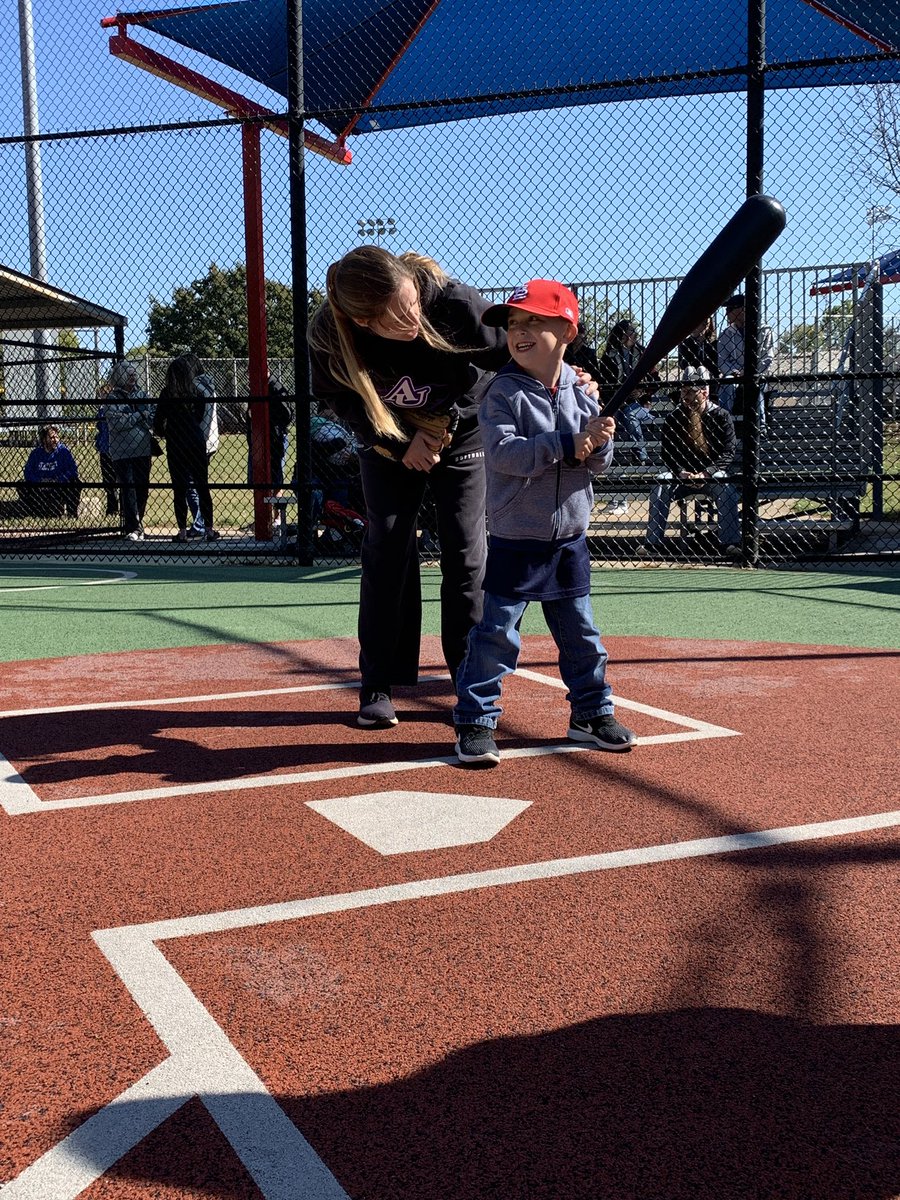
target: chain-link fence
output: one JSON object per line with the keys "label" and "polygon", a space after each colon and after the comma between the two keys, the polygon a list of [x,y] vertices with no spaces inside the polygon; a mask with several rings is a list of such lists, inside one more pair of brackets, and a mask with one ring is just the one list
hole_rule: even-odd
{"label": "chain-link fence", "polygon": [[[393,5],[358,13],[357,34],[329,27],[329,5],[305,4],[305,75],[289,62],[297,37],[298,0],[182,6],[174,18],[131,13],[101,29],[93,2],[32,7],[24,0],[0,17],[0,315],[0,555],[201,555],[268,562],[344,560],[357,557],[365,520],[353,439],[308,393],[305,319],[322,302],[327,266],[358,244],[418,250],[494,299],[531,277],[555,278],[576,285],[586,345],[606,391],[614,385],[615,327],[632,323],[638,344],[649,338],[681,277],[749,191],[765,189],[785,204],[789,227],[745,285],[746,308],[718,312],[706,337],[672,352],[620,415],[615,463],[597,483],[589,543],[596,562],[627,563],[818,562],[834,555],[886,556],[900,549],[897,384],[900,361],[900,232],[897,51],[864,0],[844,16],[872,35],[867,43],[807,6],[769,7],[768,54],[762,54],[745,6],[719,6],[682,29],[675,14],[603,12],[600,6],[497,5],[488,26],[476,5]],[[109,400],[110,367],[123,356],[135,366],[141,396],[156,404],[173,358],[198,354],[216,392],[217,445],[206,432],[209,463],[173,461],[166,437],[150,465],[139,529],[128,528],[145,482],[108,455],[97,415]],[[684,400],[678,374],[694,355],[708,365],[710,401],[728,414],[735,440],[707,454],[707,479],[681,464]],[[437,559],[441,540],[428,498],[418,526],[422,557]],[[268,376],[286,385],[293,410],[287,428],[272,421]],[[218,539],[208,541],[195,487],[205,464]],[[48,424],[72,454],[78,481],[58,474],[59,448],[38,444]],[[347,81],[358,82],[364,100],[350,102]]]}

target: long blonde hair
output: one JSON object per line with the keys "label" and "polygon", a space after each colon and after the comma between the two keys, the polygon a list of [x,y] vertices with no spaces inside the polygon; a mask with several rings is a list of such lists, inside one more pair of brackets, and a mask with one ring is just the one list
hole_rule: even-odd
{"label": "long blonde hair", "polygon": [[[408,441],[408,435],[376,391],[369,372],[359,355],[356,338],[357,321],[369,321],[382,315],[404,282],[412,281],[421,300],[423,288],[430,282],[442,288],[448,281],[448,276],[432,258],[412,252],[396,256],[378,246],[365,245],[354,249],[329,267],[326,278],[326,302],[314,316],[309,329],[309,345],[326,356],[330,372],[337,382],[360,395],[370,422],[379,435],[401,441]],[[432,326],[423,312],[420,319],[419,336],[430,347],[451,353],[462,349],[452,345]]]}

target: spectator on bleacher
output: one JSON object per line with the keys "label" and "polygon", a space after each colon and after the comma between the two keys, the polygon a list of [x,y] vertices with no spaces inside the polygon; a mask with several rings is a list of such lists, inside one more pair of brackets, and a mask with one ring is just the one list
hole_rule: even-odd
{"label": "spectator on bleacher", "polygon": [[707,320],[699,325],[678,347],[678,367],[680,372],[689,367],[703,367],[710,373],[710,396],[715,403],[717,394],[717,382],[719,374],[717,338],[714,319],[711,315]]}
{"label": "spectator on bleacher", "polygon": [[[638,343],[638,330],[632,321],[624,319],[615,323],[610,330],[606,346],[598,363],[598,380],[601,390],[601,403],[608,401],[628,375],[643,352],[643,346]],[[659,377],[658,369],[654,368],[642,385],[629,394],[626,404],[642,404],[643,400],[654,393]],[[613,516],[625,516],[629,510],[628,495],[614,495],[602,511]]]}
{"label": "spectator on bleacher", "polygon": [[[718,367],[721,379],[718,403],[735,417],[743,417],[745,412],[744,386],[741,381],[744,369],[745,317],[745,300],[743,294],[736,294],[726,301],[725,310],[727,326],[718,337],[717,351]],[[774,337],[771,327],[761,325],[759,333],[758,374],[763,377],[770,371],[774,360]],[[766,417],[764,403],[764,392],[760,390],[757,397],[760,429],[764,429]]]}
{"label": "spectator on bleacher", "polygon": [[[219,446],[219,431],[215,388],[211,376],[206,372],[202,363],[198,356],[189,352],[183,356],[190,370],[194,372],[194,382],[197,389],[207,400],[201,425],[205,438],[208,467]],[[192,480],[187,491],[186,499],[192,523],[187,532],[188,538],[203,538],[206,530],[197,490]]]}
{"label": "spectator on bleacher", "polygon": [[[589,373],[596,379],[600,370],[599,361],[596,350],[588,338],[587,329],[584,321],[579,320],[575,339],[566,350],[564,361]],[[577,295],[574,288],[570,286],[570,290]]]}
{"label": "spectator on bleacher", "polygon": [[655,421],[655,415],[650,409],[653,397],[645,394],[638,399],[632,399],[615,413],[617,426],[617,443],[619,443],[618,461],[622,463],[623,459],[621,443],[628,438],[633,444],[628,456],[635,464],[642,465],[648,461],[648,453],[646,445],[645,426]]}
{"label": "spectator on bleacher", "polygon": [[77,464],[67,446],[61,441],[59,429],[54,425],[45,425],[40,428],[38,445],[31,451],[23,470],[24,483],[17,486],[24,513],[35,516],[77,516],[80,492]]}
{"label": "spectator on bleacher", "polygon": [[106,516],[117,516],[119,512],[119,497],[115,467],[114,463],[109,454],[109,430],[105,415],[105,409],[102,405],[98,410],[95,425],[96,430],[95,439],[95,447],[98,452],[102,482],[106,497]]}
{"label": "spectator on bleacher", "polygon": [[213,525],[213,503],[208,481],[207,445],[204,422],[209,401],[208,394],[198,383],[192,356],[184,355],[171,360],[154,418],[153,431],[157,436],[165,438],[167,462],[172,487],[173,507],[178,531],[172,541],[187,542],[188,489],[192,486],[196,489],[207,542],[217,541],[220,536]]}
{"label": "spectator on bleacher", "polygon": [[639,551],[645,554],[662,546],[672,501],[700,494],[710,496],[717,510],[719,540],[726,553],[733,554],[739,550],[738,498],[736,488],[724,478],[734,459],[736,441],[733,421],[729,412],[709,400],[709,374],[705,367],[688,367],[682,373],[679,404],[664,421],[661,432],[661,458],[667,470],[659,479],[651,494],[646,543]]}
{"label": "spectator on bleacher", "polygon": [[110,371],[104,415],[109,430],[109,456],[113,461],[120,490],[123,523],[126,538],[131,541],[144,541],[143,520],[148,499],[151,462],[154,446],[152,431],[154,405],[139,386],[137,372],[133,363],[121,359]]}

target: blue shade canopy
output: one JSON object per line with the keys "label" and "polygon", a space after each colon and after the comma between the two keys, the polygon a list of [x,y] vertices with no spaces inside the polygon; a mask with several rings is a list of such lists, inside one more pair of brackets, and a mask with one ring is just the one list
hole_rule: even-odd
{"label": "blue shade canopy", "polygon": [[[606,101],[744,90],[746,55],[746,0],[650,0],[624,8],[607,0],[490,0],[305,0],[303,11],[305,108],[335,134],[430,124],[479,116]],[[900,6],[893,0],[768,0],[766,26],[767,87],[788,88],[900,80],[900,60],[886,56],[862,63],[834,61],[900,47]],[[233,68],[287,96],[286,0],[238,0],[167,11],[120,13],[118,19],[144,27]],[[698,73],[725,70],[734,74],[710,78],[690,78]],[[367,113],[369,106],[396,105],[394,112]],[[525,91],[549,94],[509,97],[508,93]],[[499,97],[474,103],[471,97]]]}
{"label": "blue shade canopy", "polygon": [[[810,287],[810,295],[821,295],[850,290],[864,286],[872,270],[871,265],[859,265],[855,267],[848,267],[822,280],[818,280]],[[878,267],[877,281],[882,284],[900,283],[900,250],[893,250],[881,256],[877,261]]]}

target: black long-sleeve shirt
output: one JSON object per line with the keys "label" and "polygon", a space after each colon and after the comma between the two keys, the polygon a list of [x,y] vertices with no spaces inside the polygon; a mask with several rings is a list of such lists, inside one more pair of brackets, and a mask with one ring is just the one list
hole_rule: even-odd
{"label": "black long-sleeve shirt", "polygon": [[[505,329],[484,326],[479,319],[489,304],[475,289],[451,279],[443,287],[426,281],[422,288],[422,310],[432,325],[459,353],[430,347],[420,336],[411,342],[384,338],[359,327],[353,329],[357,353],[368,370],[376,390],[402,424],[404,408],[433,413],[451,413],[454,409],[460,417],[475,416],[477,387],[485,371],[495,371],[510,361]],[[326,402],[337,417],[348,425],[362,446],[381,446],[395,456],[402,456],[407,447],[378,435],[367,416],[361,395],[338,382],[331,373],[327,355],[312,349],[312,394]]]}
{"label": "black long-sleeve shirt", "polygon": [[669,414],[664,423],[661,433],[661,458],[666,467],[676,476],[682,471],[694,473],[705,471],[712,472],[727,470],[735,457],[736,439],[732,417],[727,411],[710,403],[701,415],[701,424],[709,449],[709,454],[702,453],[689,438],[689,412],[681,404]]}

